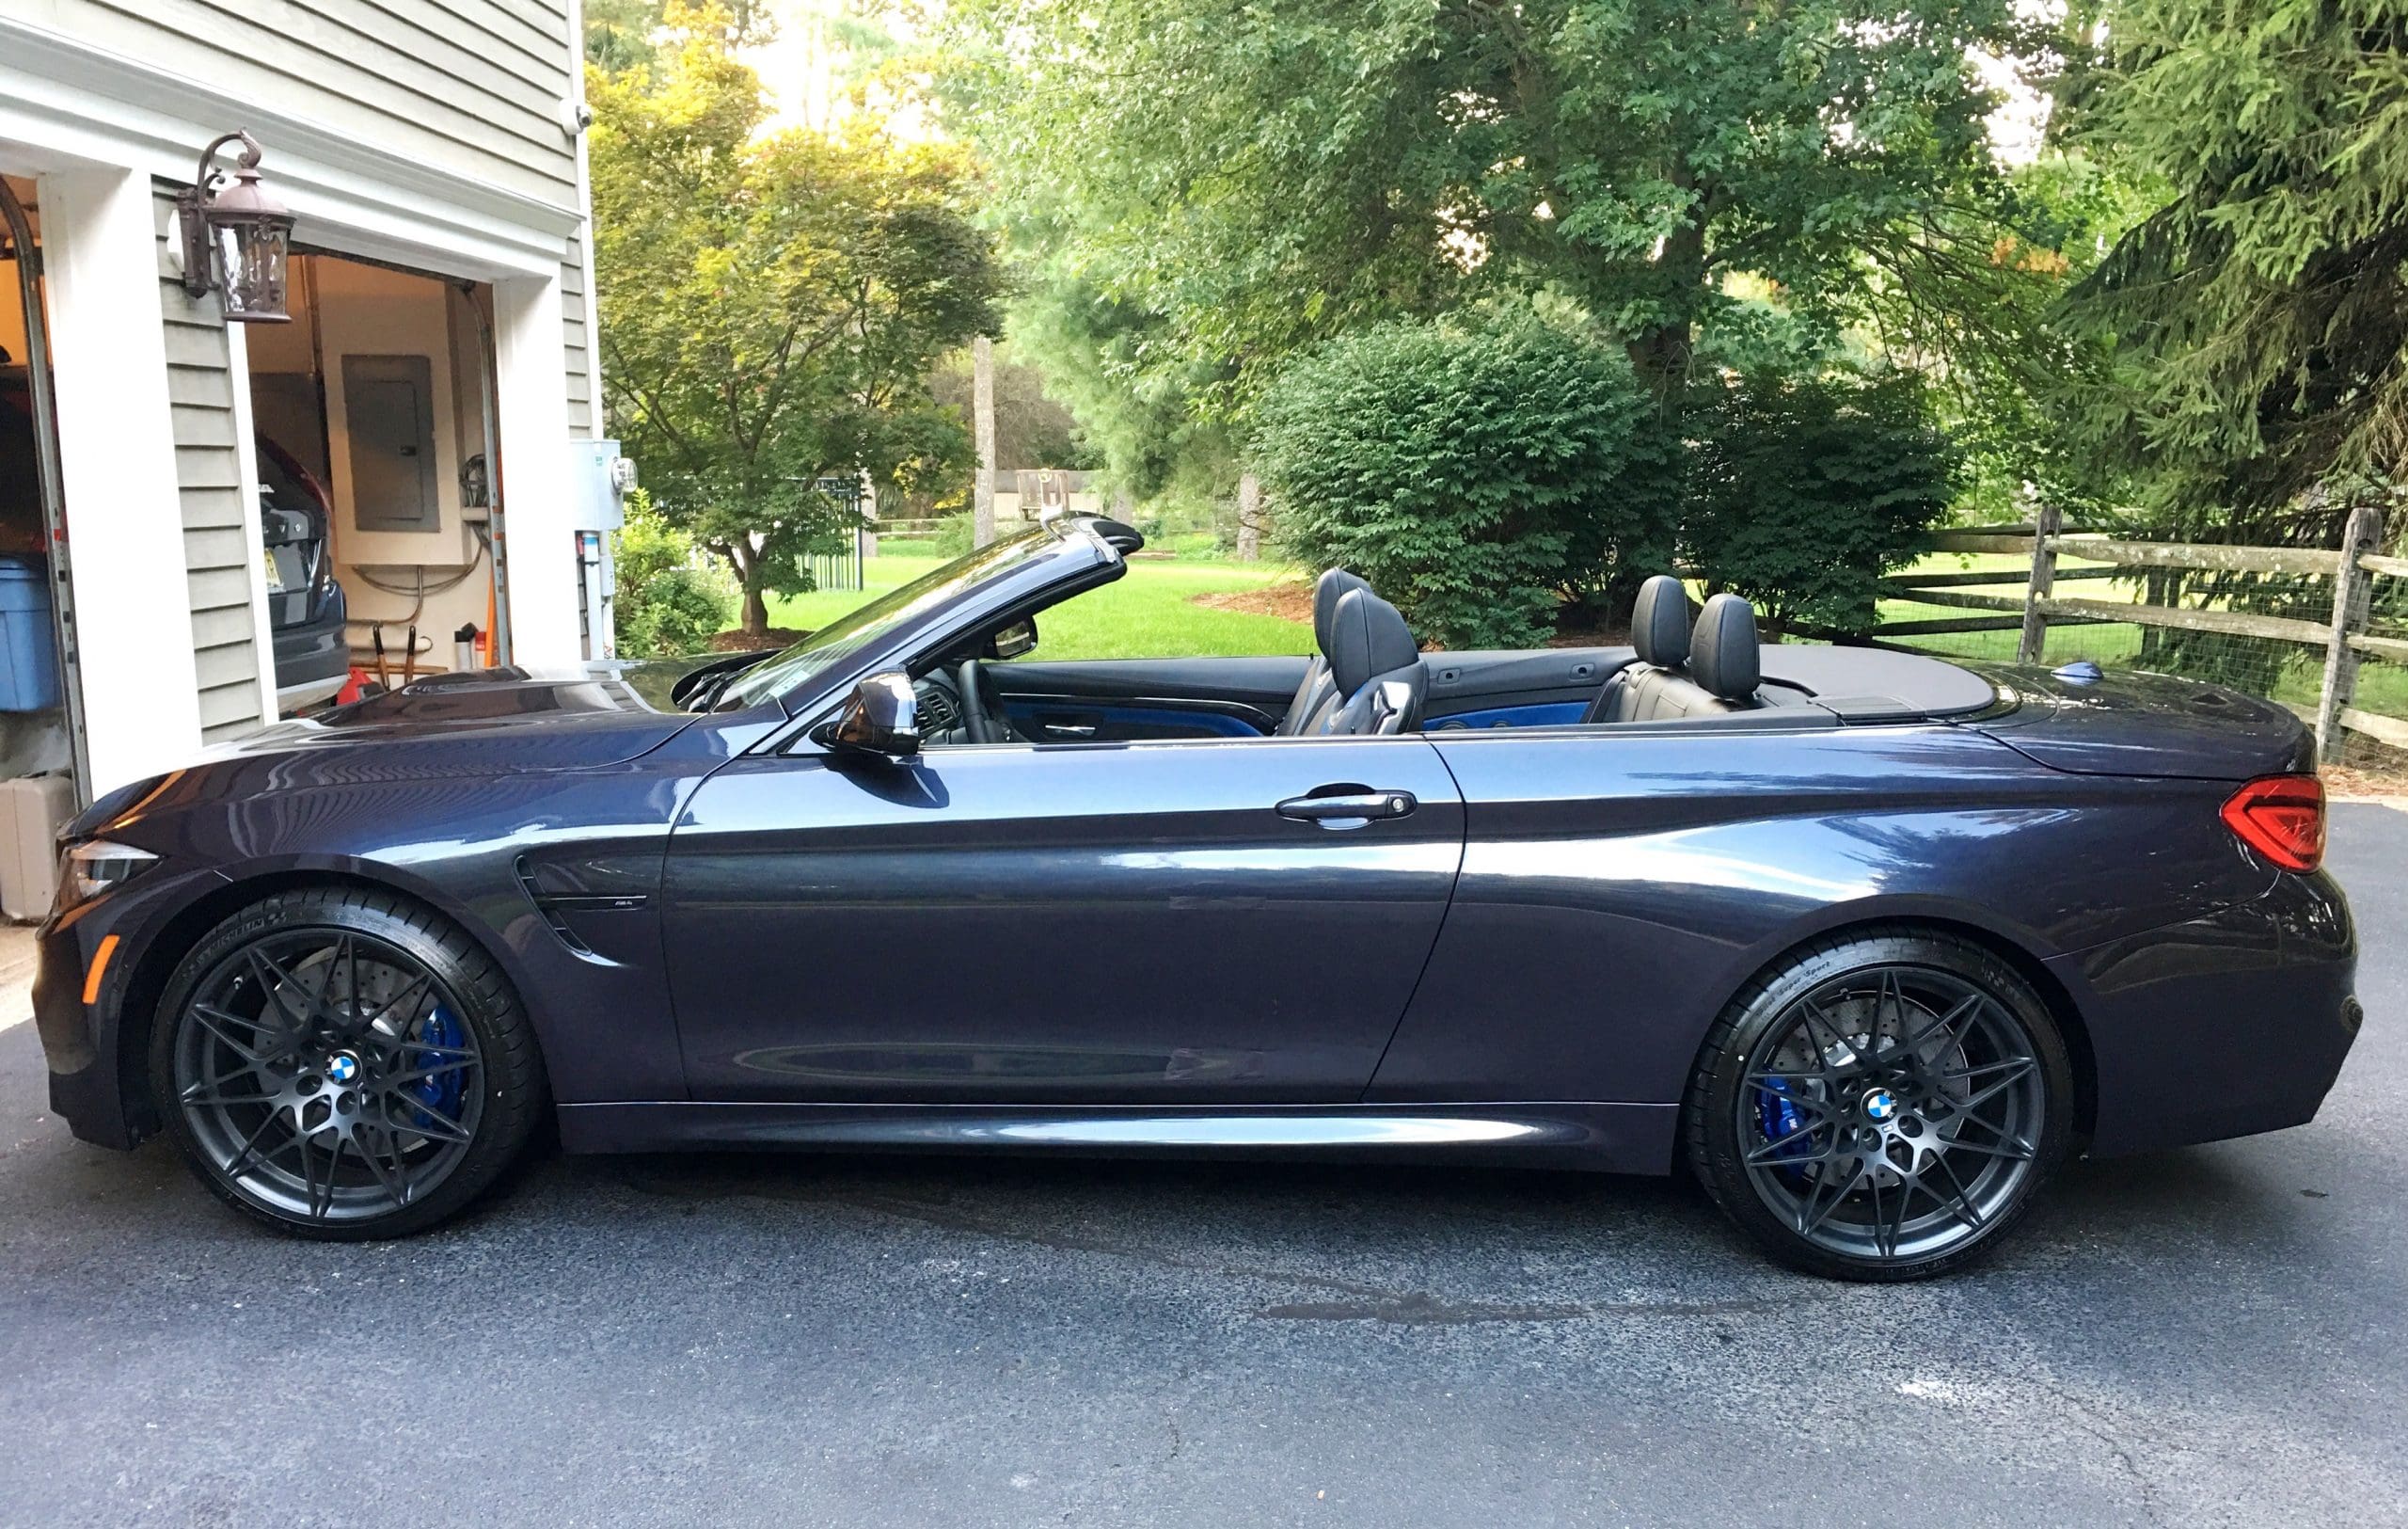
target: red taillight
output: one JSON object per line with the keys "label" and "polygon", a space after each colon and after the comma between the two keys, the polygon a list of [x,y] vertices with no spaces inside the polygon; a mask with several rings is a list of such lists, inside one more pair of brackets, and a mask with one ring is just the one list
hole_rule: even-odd
{"label": "red taillight", "polygon": [[2325,843],[2324,792],[2320,780],[2314,775],[2278,775],[2251,780],[2236,791],[2222,807],[2222,820],[2242,841],[2282,868],[2294,871],[2312,871],[2321,864]]}

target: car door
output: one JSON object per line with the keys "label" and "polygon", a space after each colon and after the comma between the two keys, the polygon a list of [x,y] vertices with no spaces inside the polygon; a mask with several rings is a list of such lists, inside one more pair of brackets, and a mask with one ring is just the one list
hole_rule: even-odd
{"label": "car door", "polygon": [[1366,1087],[1412,993],[1444,916],[1463,852],[1462,799],[1436,751],[1418,737],[1241,740],[931,749],[908,761],[802,752],[735,759],[698,788],[672,835],[663,893],[670,967],[690,1088],[699,1100],[1257,1104],[1352,1102]]}
{"label": "car door", "polygon": [[1308,661],[1301,657],[1212,657],[1060,661],[1024,661],[990,665],[988,671],[1013,727],[1022,737],[1038,742],[1258,736],[1273,732],[1294,695]]}

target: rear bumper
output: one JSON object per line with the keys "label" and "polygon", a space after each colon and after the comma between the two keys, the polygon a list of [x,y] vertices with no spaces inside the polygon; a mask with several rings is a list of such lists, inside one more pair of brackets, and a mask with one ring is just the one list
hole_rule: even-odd
{"label": "rear bumper", "polygon": [[341,610],[331,611],[332,620],[278,630],[273,635],[274,663],[279,710],[285,712],[335,695],[349,677],[350,655]]}
{"label": "rear bumper", "polygon": [[2363,1015],[2353,992],[2356,945],[2348,905],[2336,883],[2321,875],[2282,875],[2265,896],[2211,916],[2058,958],[2049,966],[2074,995],[2086,1023],[2097,1081],[2095,1154],[2115,1155],[2243,1136],[2304,1123],[2315,1116],[2356,1038]]}

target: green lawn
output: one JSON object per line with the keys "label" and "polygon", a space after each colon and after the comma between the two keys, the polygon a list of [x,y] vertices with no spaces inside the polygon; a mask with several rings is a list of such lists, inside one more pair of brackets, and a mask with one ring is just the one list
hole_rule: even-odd
{"label": "green lawn", "polygon": [[[2027,589],[2029,559],[2020,555],[1937,553],[1921,560],[1896,576],[1999,572],[2003,582],[1965,587],[1962,592],[2021,600]],[[2063,662],[2086,657],[2107,663],[2130,659],[2139,648],[2138,628],[2111,626],[2052,628],[2050,657]],[[1934,652],[2012,662],[2020,635],[2017,630],[1925,634],[1898,639]],[[1893,599],[1879,602],[1879,617],[1885,623],[1936,619],[1982,617],[1992,613]],[[2137,587],[2111,581],[2081,580],[2064,586],[2059,592],[2069,597],[2122,602],[2136,600]],[[2061,560],[2061,569],[2099,565],[2071,558]]]}
{"label": "green lawn", "polygon": [[[1308,654],[1313,646],[1309,624],[1259,613],[1216,610],[1193,603],[1196,596],[1254,589],[1298,575],[1283,565],[1139,558],[1120,580],[1042,613],[1038,660]],[[862,603],[938,567],[939,559],[882,554],[865,564],[866,591],[825,591],[770,601],[771,623],[811,630]]]}

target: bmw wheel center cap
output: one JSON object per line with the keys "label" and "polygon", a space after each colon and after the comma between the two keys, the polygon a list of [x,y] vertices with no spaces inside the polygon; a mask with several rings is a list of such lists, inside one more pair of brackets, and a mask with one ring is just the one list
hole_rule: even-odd
{"label": "bmw wheel center cap", "polygon": [[1864,1113],[1868,1119],[1876,1123],[1886,1123],[1897,1116],[1899,1106],[1895,1096],[1886,1090],[1876,1090],[1865,1096],[1863,1103]]}
{"label": "bmw wheel center cap", "polygon": [[326,1076],[337,1085],[348,1085],[357,1078],[361,1070],[361,1064],[356,1056],[348,1052],[338,1052],[328,1059],[325,1069]]}

